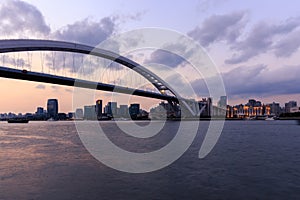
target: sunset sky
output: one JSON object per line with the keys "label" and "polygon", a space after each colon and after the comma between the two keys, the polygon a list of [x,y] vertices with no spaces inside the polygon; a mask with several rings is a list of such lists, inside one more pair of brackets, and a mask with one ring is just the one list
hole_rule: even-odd
{"label": "sunset sky", "polygon": [[[250,98],[255,98],[265,103],[278,102],[282,104],[294,99],[300,103],[300,66],[299,62],[300,32],[300,2],[295,0],[277,1],[265,0],[261,1],[219,0],[159,1],[155,0],[148,1],[134,0],[127,1],[115,0],[108,1],[90,0],[26,0],[22,1],[16,0],[0,0],[0,35],[1,39],[22,38],[36,38],[62,40],[92,45],[96,45],[112,35],[144,27],[155,27],[173,30],[186,35],[202,45],[221,72],[230,104],[244,103]],[[47,98],[59,98],[60,112],[68,112],[72,110],[72,88],[0,78],[0,113],[7,112],[34,112],[37,106],[46,107]],[[145,105],[146,109],[159,101],[153,101]],[[105,95],[99,92],[99,98],[106,99]],[[39,65],[39,60],[33,60],[34,65]],[[140,101],[148,101],[144,99]]]}

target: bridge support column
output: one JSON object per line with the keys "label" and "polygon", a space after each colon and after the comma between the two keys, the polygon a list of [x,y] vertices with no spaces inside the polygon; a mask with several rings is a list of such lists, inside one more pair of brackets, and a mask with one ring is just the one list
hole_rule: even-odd
{"label": "bridge support column", "polygon": [[205,106],[200,109],[199,106],[198,102],[196,101],[190,101],[184,100],[180,100],[181,108],[181,112],[183,117],[187,117],[188,119],[188,117],[199,118],[202,112],[204,111],[205,107]]}

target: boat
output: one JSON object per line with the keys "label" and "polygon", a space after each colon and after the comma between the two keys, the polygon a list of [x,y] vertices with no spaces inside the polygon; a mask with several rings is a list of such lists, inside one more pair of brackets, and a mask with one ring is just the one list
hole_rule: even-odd
{"label": "boat", "polygon": [[268,117],[269,116],[263,115],[258,115],[254,118],[257,120],[266,120]]}
{"label": "boat", "polygon": [[271,121],[275,119],[272,117],[268,117],[264,120],[269,121]]}
{"label": "boat", "polygon": [[7,122],[10,123],[28,123],[29,121],[29,120],[21,118],[16,118],[12,119],[8,119]]}

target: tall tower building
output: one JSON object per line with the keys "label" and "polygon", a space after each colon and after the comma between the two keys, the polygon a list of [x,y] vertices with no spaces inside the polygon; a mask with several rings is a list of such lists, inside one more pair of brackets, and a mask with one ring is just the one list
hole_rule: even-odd
{"label": "tall tower building", "polygon": [[128,105],[120,105],[119,114],[121,117],[127,117],[128,119],[129,115],[129,110]]}
{"label": "tall tower building", "polygon": [[129,108],[129,112],[131,117],[133,118],[137,118],[138,113],[139,115],[140,108],[140,104],[138,104],[134,103],[136,104],[131,104]]}
{"label": "tall tower building", "polygon": [[48,99],[47,104],[47,112],[49,117],[55,119],[57,119],[58,115],[58,100],[56,99]]}
{"label": "tall tower building", "polygon": [[84,119],[89,120],[95,120],[97,119],[96,112],[96,107],[95,105],[91,105],[89,106],[84,106]]}
{"label": "tall tower building", "polygon": [[295,101],[290,101],[287,103],[285,103],[285,113],[290,113],[290,109],[294,107],[297,107],[297,102]]}
{"label": "tall tower building", "polygon": [[83,119],[84,117],[83,109],[81,108],[77,108],[75,114],[75,119]]}
{"label": "tall tower building", "polygon": [[106,114],[113,117],[114,116],[117,114],[117,102],[108,102],[108,103],[105,108],[105,110]]}
{"label": "tall tower building", "polygon": [[225,109],[227,106],[227,96],[221,96],[219,101],[218,102],[218,106]]}
{"label": "tall tower building", "polygon": [[102,100],[97,100],[96,103],[96,111],[97,119],[101,119],[102,117]]}

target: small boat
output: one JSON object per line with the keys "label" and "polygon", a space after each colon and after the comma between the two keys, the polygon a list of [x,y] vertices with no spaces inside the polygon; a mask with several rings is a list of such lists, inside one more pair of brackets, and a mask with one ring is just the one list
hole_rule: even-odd
{"label": "small boat", "polygon": [[29,121],[29,120],[21,118],[16,118],[12,119],[8,119],[7,122],[10,123],[28,123]]}
{"label": "small boat", "polygon": [[112,120],[112,117],[108,116],[101,116],[103,117],[96,119],[99,121],[107,121]]}
{"label": "small boat", "polygon": [[268,117],[264,120],[269,121],[271,121],[276,120],[272,117]]}

